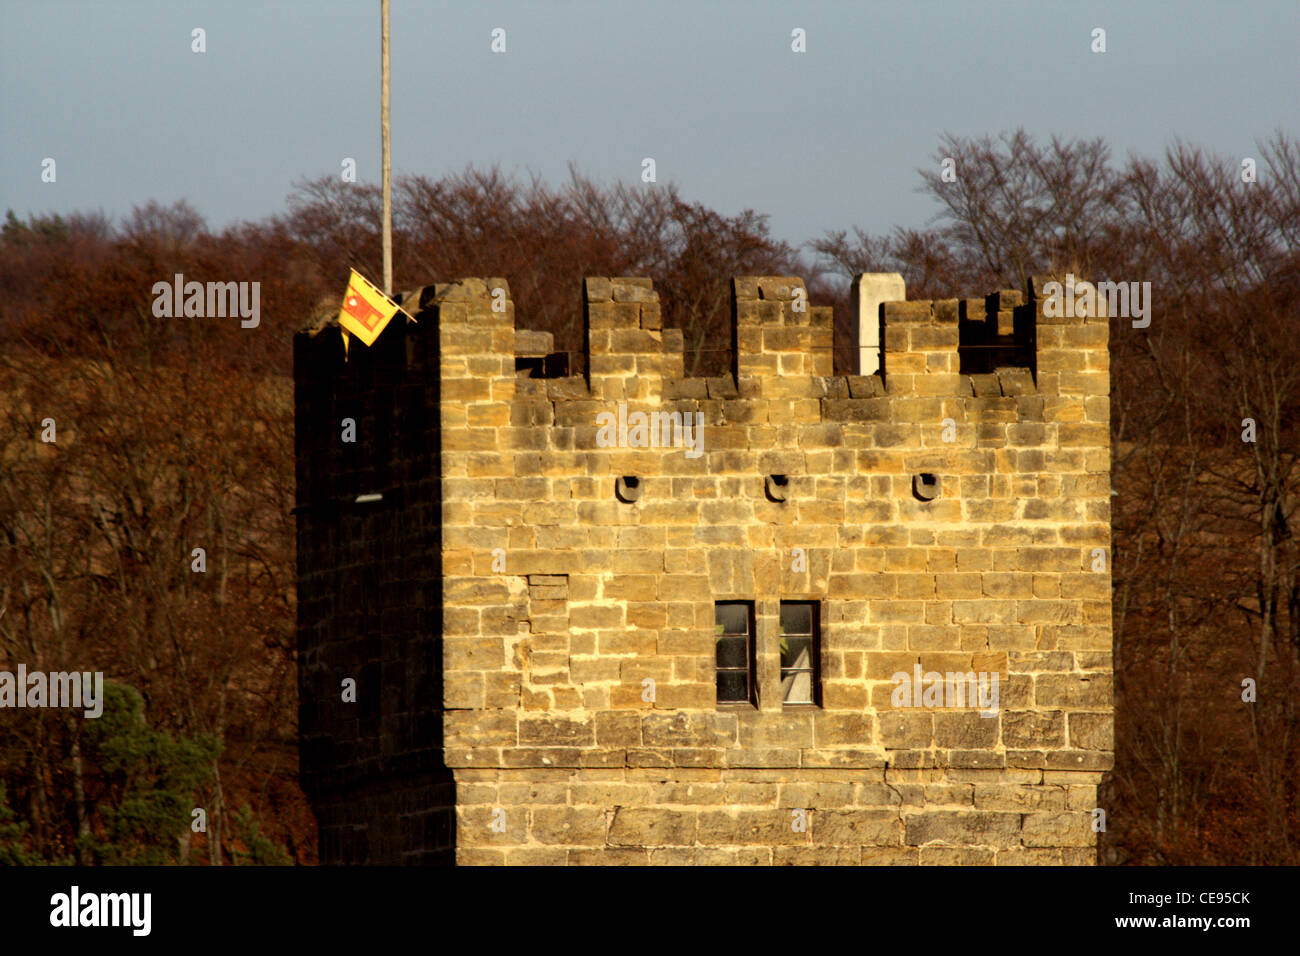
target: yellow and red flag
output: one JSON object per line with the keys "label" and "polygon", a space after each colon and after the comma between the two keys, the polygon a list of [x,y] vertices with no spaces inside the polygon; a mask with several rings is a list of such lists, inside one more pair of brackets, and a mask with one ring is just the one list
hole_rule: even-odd
{"label": "yellow and red flag", "polygon": [[366,346],[372,345],[392,317],[401,308],[353,268],[338,320],[345,333],[344,338],[346,344],[347,333],[357,336]]}

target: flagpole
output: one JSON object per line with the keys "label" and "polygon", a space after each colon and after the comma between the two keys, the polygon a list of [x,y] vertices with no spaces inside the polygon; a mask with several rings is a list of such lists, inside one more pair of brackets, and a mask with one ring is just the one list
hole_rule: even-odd
{"label": "flagpole", "polygon": [[382,147],[382,231],[383,293],[391,298],[393,285],[391,232],[392,222],[391,189],[390,122],[390,90],[389,19],[389,0],[381,0],[381,125]]}

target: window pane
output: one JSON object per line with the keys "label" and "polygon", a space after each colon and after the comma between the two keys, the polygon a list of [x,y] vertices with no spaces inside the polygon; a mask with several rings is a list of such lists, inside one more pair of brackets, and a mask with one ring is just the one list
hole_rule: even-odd
{"label": "window pane", "polygon": [[782,669],[793,668],[811,668],[811,638],[803,638],[789,637],[783,639],[781,643],[781,656],[780,665]]}
{"label": "window pane", "polygon": [[734,634],[748,634],[748,607],[742,604],[718,604],[716,608],[715,623],[723,625],[723,633]]}
{"label": "window pane", "polygon": [[780,608],[781,628],[782,634],[811,634],[812,626],[812,609],[810,604],[804,603],[783,603]]}
{"label": "window pane", "polygon": [[749,699],[748,688],[748,674],[744,671],[719,671],[717,675],[717,697],[718,701],[739,702],[744,702]]}
{"label": "window pane", "polygon": [[808,672],[796,672],[790,673],[782,672],[782,681],[783,703],[813,703],[812,690],[812,675]]}
{"label": "window pane", "polygon": [[716,662],[718,667],[736,667],[743,668],[748,666],[747,653],[747,637],[722,637],[716,641]]}

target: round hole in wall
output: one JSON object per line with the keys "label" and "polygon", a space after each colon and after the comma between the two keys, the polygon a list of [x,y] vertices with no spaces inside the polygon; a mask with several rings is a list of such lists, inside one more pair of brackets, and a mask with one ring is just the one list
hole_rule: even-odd
{"label": "round hole in wall", "polygon": [[941,488],[939,476],[932,473],[921,473],[914,476],[913,483],[913,492],[915,497],[922,501],[931,501],[939,496]]}
{"label": "round hole in wall", "polygon": [[765,478],[765,492],[768,499],[778,503],[786,501],[789,484],[789,480],[786,475],[772,474]]}
{"label": "round hole in wall", "polygon": [[615,493],[618,499],[626,503],[632,503],[639,499],[642,490],[640,478],[633,476],[621,476],[616,479]]}

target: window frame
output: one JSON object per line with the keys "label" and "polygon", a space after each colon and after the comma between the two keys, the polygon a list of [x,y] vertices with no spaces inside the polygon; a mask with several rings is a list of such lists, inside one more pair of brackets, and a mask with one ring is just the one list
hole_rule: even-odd
{"label": "window frame", "polygon": [[[782,690],[782,707],[792,709],[822,708],[822,614],[821,601],[816,599],[781,599],[778,604],[777,625],[778,686],[783,685],[785,673],[809,673],[811,682],[811,699],[807,701],[786,701]],[[785,668],[780,663],[780,641],[786,636],[781,625],[781,610],[787,605],[808,607],[810,611],[810,632],[806,635],[800,634],[791,636],[809,638],[810,666],[805,668]]]}
{"label": "window frame", "polygon": [[[738,599],[736,600],[715,600],[714,605],[715,610],[714,623],[714,665],[715,703],[716,707],[729,709],[740,708],[758,708],[759,700],[755,601]],[[718,609],[723,606],[742,606],[746,613],[746,649],[747,663],[745,668],[720,667],[717,662],[717,640],[724,636],[742,636],[734,633],[727,634],[719,633],[717,619]],[[733,673],[742,671],[746,673],[747,695],[744,700],[724,700],[719,697],[718,677],[722,672]]]}

